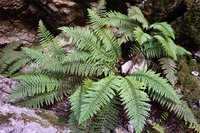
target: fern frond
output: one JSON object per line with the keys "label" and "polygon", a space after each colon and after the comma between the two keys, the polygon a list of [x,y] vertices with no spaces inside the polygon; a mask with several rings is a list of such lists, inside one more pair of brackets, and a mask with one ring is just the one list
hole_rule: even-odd
{"label": "fern frond", "polygon": [[89,123],[88,121],[86,127],[83,126],[78,124],[78,122],[75,117],[73,113],[71,114],[70,114],[67,126],[68,126],[70,130],[72,130],[73,133],[95,133],[95,130],[93,128],[93,121],[91,120],[89,120]]}
{"label": "fern frond", "polygon": [[76,50],[73,51],[68,54],[67,53],[67,57],[66,55],[62,63],[71,62],[82,62],[83,61],[84,62],[89,58],[90,54],[89,52],[79,51],[74,51]]}
{"label": "fern frond", "polygon": [[105,0],[99,0],[98,4],[94,7],[92,9],[94,12],[98,14],[101,18],[105,18],[106,16],[106,11],[105,2],[106,4]]}
{"label": "fern frond", "polygon": [[52,41],[54,37],[46,28],[41,20],[39,20],[38,29],[38,37],[41,38],[40,41],[41,44],[46,44]]}
{"label": "fern frond", "polygon": [[158,124],[154,123],[150,125],[154,126],[152,128],[156,130],[160,133],[164,133],[164,131],[163,127]]}
{"label": "fern frond", "polygon": [[45,75],[32,75],[24,74],[26,75],[22,75],[15,77],[13,77],[12,80],[15,80],[20,81],[21,84],[16,87],[16,88],[12,90],[10,95],[8,97],[7,101],[9,101],[16,98],[20,98],[24,96],[34,96],[35,94],[44,93],[46,92],[49,93],[55,90],[58,90],[59,86],[60,88],[61,80],[56,79]]}
{"label": "fern frond", "polygon": [[166,74],[166,77],[174,87],[175,83],[175,71],[176,65],[173,59],[169,58],[162,58],[160,59],[159,60],[159,61],[162,66],[163,71],[164,69],[164,74]]}
{"label": "fern frond", "polygon": [[174,31],[173,30],[171,26],[172,25],[170,25],[166,22],[161,22],[159,23],[155,23],[149,26],[151,27],[148,28],[152,28],[158,30],[162,32],[166,35],[174,39],[175,39]]}
{"label": "fern frond", "polygon": [[102,46],[105,50],[108,53],[115,63],[118,62],[121,57],[121,50],[120,46],[117,41],[114,35],[115,34],[112,34],[110,30],[106,27],[105,26],[103,23],[103,19],[99,17],[99,16],[89,9],[88,10],[91,26],[92,24],[94,31],[97,35],[99,39],[103,42],[103,46]]}
{"label": "fern frond", "polygon": [[151,40],[151,42],[150,40],[148,44],[147,42],[144,46],[144,48],[141,48],[141,51],[144,56],[149,59],[152,58],[157,58],[155,57],[159,58],[166,55],[166,54],[161,45],[154,40]]}
{"label": "fern frond", "polygon": [[109,129],[114,130],[114,125],[118,124],[117,123],[117,121],[118,117],[117,117],[120,112],[120,108],[119,107],[120,103],[117,98],[118,97],[114,97],[110,102],[109,104],[101,108],[101,111],[98,112],[94,119],[93,126],[96,132],[100,132],[103,128],[105,128]]}
{"label": "fern frond", "polygon": [[58,96],[58,91],[54,91],[56,90],[52,91],[48,93],[37,94],[33,96],[30,96],[24,100],[22,100],[16,104],[18,105],[36,109],[39,108],[44,105],[44,102],[47,106],[48,105],[54,104],[55,99],[57,101],[59,101],[63,99],[63,96],[59,95],[61,96]]}
{"label": "fern frond", "polygon": [[[160,78],[160,74],[155,74],[155,72],[150,70],[147,71],[147,69],[139,69],[139,70],[132,73],[131,76],[132,76],[137,80],[143,83],[147,86],[149,93],[150,91],[150,96],[154,99],[152,100],[157,100],[162,103],[167,101],[162,101],[163,97],[165,97],[167,99],[174,101],[176,103],[180,103],[180,101],[176,94],[176,93],[173,87],[169,84],[167,80],[161,77]],[[157,94],[159,95],[156,95]]]}
{"label": "fern frond", "polygon": [[11,76],[14,72],[27,65],[31,62],[31,59],[26,57],[24,58],[22,58],[18,60],[10,66],[8,70],[8,74]]}
{"label": "fern frond", "polygon": [[40,19],[38,26],[38,36],[40,39],[40,43],[42,44],[43,48],[46,48],[49,54],[54,53],[54,55],[60,55],[64,54],[66,50],[63,50],[61,49],[62,45],[61,45],[55,40],[53,35],[48,31],[41,20]]}
{"label": "fern frond", "polygon": [[139,8],[135,6],[131,6],[128,10],[128,14],[129,18],[134,19],[132,20],[136,20],[141,23],[143,28],[148,29],[149,25],[148,26],[148,22]]}
{"label": "fern frond", "polygon": [[191,53],[182,47],[177,45],[176,48],[176,54],[178,55],[182,55],[186,54],[191,55]]}
{"label": "fern frond", "polygon": [[134,20],[130,19],[127,15],[122,14],[119,12],[113,11],[111,11],[107,13],[108,19],[107,17],[104,23],[108,25],[112,25],[117,27],[119,27],[117,28],[122,27],[126,25],[130,27],[134,26],[133,27],[140,25],[139,24],[139,23]]}
{"label": "fern frond", "polygon": [[198,124],[191,123],[189,127],[190,128],[197,132],[198,133],[200,133],[200,125]]}
{"label": "fern frond", "polygon": [[27,55],[32,59],[33,59],[36,64],[38,65],[40,69],[48,70],[50,72],[64,72],[65,70],[62,65],[59,59],[58,59],[59,57],[56,58],[50,57],[44,53],[43,53],[40,51],[39,51],[32,49],[26,48],[22,48]]}
{"label": "fern frond", "polygon": [[179,100],[182,102],[178,104],[176,104],[172,102],[170,104],[170,102],[166,105],[169,110],[174,112],[178,117],[182,118],[187,122],[193,123],[197,125],[198,125],[198,124],[195,118],[193,113],[189,107],[188,106],[187,102],[182,100]]}
{"label": "fern frond", "polygon": [[128,116],[132,121],[133,128],[134,128],[136,132],[141,132],[143,129],[146,119],[145,116],[146,118],[149,114],[148,111],[150,111],[148,107],[151,105],[146,102],[150,101],[150,100],[145,92],[139,89],[144,89],[143,84],[144,86],[144,84],[135,80],[134,77],[130,76],[126,76],[121,82],[121,90],[119,94],[122,99],[123,103],[121,103],[125,105],[124,109],[125,107]]}
{"label": "fern frond", "polygon": [[21,45],[22,45],[22,41],[15,41],[13,42],[8,44],[2,51],[2,53],[5,53],[3,54],[11,52],[17,48]]}
{"label": "fern frond", "polygon": [[148,34],[143,32],[143,30],[141,28],[137,26],[134,30],[133,33],[133,37],[135,37],[135,40],[141,45],[145,42],[149,40],[150,38],[151,40],[151,36]]}
{"label": "fern frond", "polygon": [[77,121],[79,120],[81,111],[81,107],[83,104],[83,100],[85,97],[85,92],[82,86],[79,86],[73,94],[73,96],[72,94],[69,98],[71,103],[71,109],[69,110],[73,111],[73,114]]}
{"label": "fern frond", "polygon": [[77,75],[84,77],[85,76],[91,76],[95,75],[98,76],[104,73],[105,75],[109,75],[113,72],[110,69],[104,66],[105,67],[101,66],[96,66],[92,64],[86,63],[72,62],[64,66],[65,68],[65,72],[69,74],[74,75],[74,74]]}
{"label": "fern frond", "polygon": [[154,36],[162,45],[162,46],[166,52],[166,53],[172,57],[176,60],[177,60],[176,54],[176,50],[177,46],[174,44],[173,40],[164,34],[162,33],[158,33],[155,35]]}
{"label": "fern frond", "polygon": [[102,107],[106,106],[115,95],[115,93],[113,89],[112,89],[115,84],[115,79],[118,77],[114,75],[111,75],[97,82],[94,82],[87,92],[88,93],[84,96],[87,97],[82,101],[86,102],[82,105],[81,109],[81,113],[80,116],[79,123],[84,123],[84,121],[85,121],[96,114],[97,114],[98,110],[99,112],[101,108]]}
{"label": "fern frond", "polygon": [[83,50],[88,51],[90,52],[92,57],[97,60],[104,59],[112,60],[112,59],[102,47],[98,39],[90,30],[83,28],[82,30],[76,27],[77,28],[67,27],[62,27],[60,28],[59,28],[66,36],[70,36],[75,44],[77,45],[79,50],[81,51]]}
{"label": "fern frond", "polygon": [[9,51],[8,53],[4,53],[1,58],[0,63],[0,72],[4,71],[5,67],[6,68],[11,64],[16,61],[22,59],[20,58],[25,57],[25,53],[20,51],[16,51],[12,50],[14,51]]}

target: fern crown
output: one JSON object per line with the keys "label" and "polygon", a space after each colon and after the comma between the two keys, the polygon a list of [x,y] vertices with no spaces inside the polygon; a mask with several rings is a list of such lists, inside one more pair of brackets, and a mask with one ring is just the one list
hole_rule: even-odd
{"label": "fern crown", "polygon": [[[70,95],[71,109],[71,113],[69,121],[69,127],[76,132],[100,132],[104,129],[114,129],[113,125],[117,125],[117,118],[120,112],[120,106],[122,105],[136,132],[142,132],[146,122],[146,119],[149,115],[151,100],[156,100],[163,106],[174,112],[179,116],[192,123],[197,124],[196,120],[187,106],[177,95],[173,87],[174,83],[173,79],[175,68],[174,60],[176,60],[178,55],[191,54],[183,48],[176,45],[173,41],[175,38],[171,26],[165,22],[149,24],[138,7],[131,7],[128,11],[128,16],[114,11],[106,12],[105,5],[105,1],[101,0],[97,6],[92,10],[88,9],[90,29],[85,28],[81,29],[77,27],[62,27],[58,28],[63,32],[58,36],[65,40],[72,40],[72,43],[61,44],[45,27],[41,21],[39,21],[38,34],[42,46],[27,48],[22,48],[20,52],[15,50],[21,43],[13,43],[4,49],[2,59],[0,60],[1,66],[0,72],[4,72],[5,68],[9,68],[6,74],[15,80],[19,80],[21,84],[16,87],[11,93],[7,101],[25,96],[26,100],[21,100],[18,104],[25,106],[37,108],[45,104],[52,104],[56,101],[62,100],[64,96]],[[133,63],[138,63],[140,59],[145,59],[160,58],[159,62],[161,64],[167,79],[160,77],[160,74],[147,68],[139,70],[129,74],[122,74],[118,66],[123,53],[121,47],[129,41],[137,43],[132,46],[133,59],[131,59]],[[22,67],[31,67],[30,74],[13,74]],[[111,25],[117,27],[120,38],[116,39],[116,37],[107,26]],[[68,48],[74,49],[70,52],[68,50]],[[15,53],[17,56],[12,57]]]}

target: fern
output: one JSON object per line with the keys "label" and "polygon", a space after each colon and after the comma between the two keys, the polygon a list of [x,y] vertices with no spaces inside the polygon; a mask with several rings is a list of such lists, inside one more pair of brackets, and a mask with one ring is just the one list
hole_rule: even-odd
{"label": "fern", "polygon": [[148,29],[149,26],[147,21],[143,14],[139,8],[134,6],[131,6],[129,10],[128,8],[128,14],[129,18],[131,18],[138,21],[138,22],[142,23],[142,27],[146,29]]}
{"label": "fern", "polygon": [[134,30],[133,34],[135,35],[133,35],[136,39],[135,40],[141,45],[148,40],[152,39],[151,38],[151,36],[143,32],[143,31],[140,27],[136,27]]}
{"label": "fern", "polygon": [[162,33],[158,33],[155,35],[154,36],[162,45],[162,46],[166,52],[167,53],[176,60],[177,60],[176,53],[176,51],[175,51],[177,47],[174,43],[173,40],[166,36],[166,35]]}
{"label": "fern", "polygon": [[15,98],[21,98],[23,96],[34,96],[36,94],[43,93],[47,92],[48,93],[54,90],[58,90],[58,89],[60,86],[61,81],[58,80],[44,75],[22,75],[20,76],[11,78],[14,80],[18,80],[21,81],[21,85],[19,85],[15,88],[17,89],[12,90],[11,93],[8,98],[7,101],[9,101]]}
{"label": "fern", "polygon": [[132,121],[133,128],[137,131],[135,132],[141,132],[143,129],[146,119],[145,116],[146,118],[149,114],[148,111],[150,111],[148,107],[151,105],[146,102],[150,101],[146,93],[140,90],[140,89],[144,89],[143,86],[145,84],[141,84],[143,83],[137,81],[132,77],[126,77],[125,79],[120,82],[122,82],[121,87],[120,97],[122,98],[123,104],[125,104],[125,108],[128,114],[127,114]]}
{"label": "fern", "polygon": [[57,102],[58,101],[59,101],[63,99],[63,96],[59,95],[58,97],[58,91],[50,91],[52,92],[37,94],[33,96],[30,96],[24,100],[22,100],[15,105],[25,106],[31,108],[32,108],[32,107],[36,109],[37,108],[39,108],[44,105],[44,102],[47,106],[48,105],[54,104],[55,98]]}
{"label": "fern", "polygon": [[120,103],[119,102],[117,98],[118,97],[114,97],[109,104],[103,107],[100,112],[99,111],[95,117],[93,124],[93,126],[95,130],[95,132],[99,132],[105,128],[109,129],[114,130],[114,126],[112,126],[117,124],[117,122],[118,114],[120,113],[119,108]]}
{"label": "fern", "polygon": [[176,65],[174,61],[175,60],[173,60],[170,58],[162,58],[158,61],[160,61],[160,64],[162,64],[162,69],[164,70],[164,74],[166,74],[166,77],[174,87],[175,83],[175,71]]}
{"label": "fern", "polygon": [[150,125],[154,126],[152,128],[156,130],[160,133],[164,133],[164,131],[163,127],[162,127],[158,124],[154,123]]}
{"label": "fern", "polygon": [[[146,118],[149,114],[150,101],[149,96],[152,100],[156,100],[162,105],[175,113],[186,121],[197,124],[196,120],[187,106],[187,104],[181,101],[174,89],[168,82],[168,80],[161,77],[152,70],[141,69],[129,75],[122,74],[119,68],[120,60],[123,56],[121,52],[121,44],[130,41],[133,45],[132,55],[136,55],[132,62],[138,62],[144,58],[148,59],[165,57],[160,61],[170,82],[172,82],[172,77],[175,66],[171,60],[167,62],[170,66],[166,66],[166,62],[164,59],[171,57],[176,60],[178,55],[189,54],[189,52],[183,48],[174,44],[173,40],[174,36],[171,27],[166,23],[156,23],[150,26],[138,7],[131,7],[128,11],[128,16],[114,11],[106,13],[104,0],[101,0],[95,11],[88,9],[91,29],[71,27],[63,27],[59,28],[62,32],[64,36],[69,37],[73,42],[74,50],[69,53],[65,47],[59,44],[58,40],[47,30],[41,21],[39,22],[38,31],[42,47],[32,48],[22,48],[22,51],[12,50],[4,53],[0,62],[2,71],[8,69],[10,74],[14,73],[20,68],[31,64],[32,63],[36,65],[29,74],[19,74],[14,75],[13,80],[19,80],[21,84],[12,90],[7,101],[17,98],[26,97],[18,103],[21,105],[36,108],[44,105],[44,103],[48,105],[53,104],[55,100],[58,101],[68,94],[73,93],[70,97],[71,107],[71,113],[68,126],[74,131],[79,133],[84,132],[103,132],[103,129],[112,129],[117,122],[120,103],[126,112],[128,118],[132,120],[132,126],[136,132],[142,132],[146,122]],[[108,25],[116,26],[119,30],[121,38],[117,40],[108,27]],[[136,42],[140,43],[137,46]]]}
{"label": "fern", "polygon": [[[153,100],[157,100],[162,103],[165,101],[162,101],[163,97],[164,97],[175,102],[179,103],[179,98],[178,98],[174,89],[171,85],[167,83],[167,80],[160,77],[159,78],[160,74],[154,74],[156,73],[150,70],[147,71],[147,69],[140,69],[137,71],[130,75],[132,75],[137,80],[144,83],[148,88],[148,90],[151,94],[150,95],[151,98],[152,96]],[[159,94],[161,96],[158,96]],[[157,93],[158,95],[156,95]]]}
{"label": "fern", "polygon": [[191,123],[189,126],[189,128],[190,128],[197,132],[198,133],[200,133],[200,125]]}
{"label": "fern", "polygon": [[79,123],[82,123],[91,117],[99,111],[100,111],[100,107],[102,107],[108,104],[112,98],[116,95],[114,91],[114,90],[111,89],[112,85],[113,87],[114,85],[113,81],[114,82],[116,78],[116,76],[112,75],[113,76],[109,76],[103,79],[98,82],[92,84],[92,85],[87,92],[87,93],[85,97],[87,97],[82,101],[86,103],[81,106],[81,112],[80,116]]}
{"label": "fern", "polygon": [[173,31],[173,30],[169,24],[166,23],[168,22],[161,22],[159,23],[155,23],[149,26],[151,27],[148,28],[151,28],[159,30],[165,34],[166,35],[172,38],[172,39],[176,39],[175,38]]}

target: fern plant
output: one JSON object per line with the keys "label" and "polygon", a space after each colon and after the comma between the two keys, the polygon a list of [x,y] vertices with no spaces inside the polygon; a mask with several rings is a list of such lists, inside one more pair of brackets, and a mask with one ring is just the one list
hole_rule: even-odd
{"label": "fern plant", "polygon": [[[122,42],[135,41],[139,44],[137,48],[138,53],[144,58],[149,58],[157,56],[158,58],[164,55],[176,60],[177,55],[186,54],[190,53],[184,49],[174,44],[173,40],[174,36],[171,27],[166,23],[157,23],[149,26],[141,11],[136,7],[131,7],[128,11],[128,16],[117,12],[105,13],[105,6],[98,6],[95,12],[88,8],[90,29],[73,27],[63,27],[59,28],[65,36],[72,39],[76,49],[69,53],[46,29],[40,20],[38,30],[42,48],[24,48],[17,54],[21,58],[25,57],[29,60],[27,64],[35,63],[37,67],[33,67],[32,71],[28,74],[14,75],[12,79],[19,80],[21,84],[16,87],[11,93],[7,101],[24,96],[27,97],[18,103],[24,106],[32,107],[36,108],[42,106],[44,103],[48,105],[53,104],[55,99],[58,101],[62,99],[64,95],[68,95],[72,91],[76,91],[70,96],[71,108],[71,113],[68,126],[75,132],[100,132],[107,129],[113,129],[117,122],[117,118],[120,111],[120,105],[124,105],[125,109],[133,127],[136,132],[142,132],[150,110],[150,100],[157,100],[162,105],[173,111],[179,116],[192,123],[197,124],[196,120],[187,105],[183,104],[177,95],[173,87],[169,84],[167,79],[160,77],[160,74],[148,69],[141,69],[127,75],[123,74],[116,66],[122,57],[121,46]],[[108,27],[107,24],[119,27],[119,31],[123,36],[117,40]],[[10,63],[21,61],[12,58],[12,61],[6,62],[9,57],[6,52],[5,57],[1,63],[7,65],[2,69],[8,68]],[[148,33],[144,33],[143,29],[147,30],[152,29],[159,32]],[[23,66],[17,66],[13,71],[18,69]],[[168,67],[166,73],[171,72]],[[99,4],[105,4],[103,0]],[[174,71],[174,65],[171,65],[171,66]],[[46,48],[46,52],[42,51]],[[137,58],[133,58],[135,59],[137,63]]]}

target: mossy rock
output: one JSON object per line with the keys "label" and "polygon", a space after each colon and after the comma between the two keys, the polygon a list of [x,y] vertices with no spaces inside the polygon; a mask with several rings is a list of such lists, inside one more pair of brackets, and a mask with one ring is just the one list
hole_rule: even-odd
{"label": "mossy rock", "polygon": [[198,65],[196,60],[194,59],[192,60],[190,60],[189,65],[190,71],[199,71]]}
{"label": "mossy rock", "polygon": [[185,80],[187,74],[186,74],[181,71],[179,71],[177,75],[178,77],[178,81],[181,83],[179,84],[183,84]]}
{"label": "mossy rock", "polygon": [[197,78],[193,75],[187,75],[185,78],[185,80],[183,84],[184,87],[192,91],[193,90],[199,88],[199,82]]}
{"label": "mossy rock", "polygon": [[190,70],[186,62],[187,61],[181,61],[178,67],[178,71],[181,71],[185,74],[190,74]]}
{"label": "mossy rock", "polygon": [[188,93],[188,95],[186,97],[188,101],[191,101],[195,103],[199,103],[198,102],[200,99],[200,88],[198,88]]}

